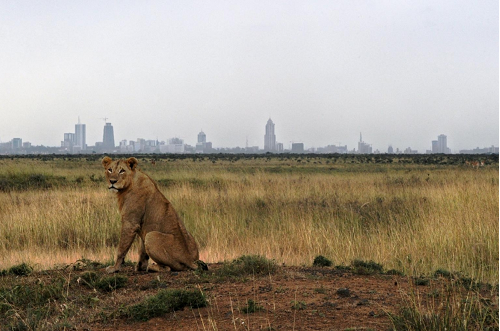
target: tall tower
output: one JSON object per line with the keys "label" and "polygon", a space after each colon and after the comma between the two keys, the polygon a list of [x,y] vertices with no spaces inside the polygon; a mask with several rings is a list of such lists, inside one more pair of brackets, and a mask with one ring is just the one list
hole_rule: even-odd
{"label": "tall tower", "polygon": [[203,131],[200,131],[199,135],[198,133],[198,143],[206,143],[206,135]]}
{"label": "tall tower", "polygon": [[79,147],[81,151],[82,150],[86,150],[86,125],[80,123],[80,118],[78,118],[78,124],[75,125],[75,146]]}
{"label": "tall tower", "polygon": [[269,152],[273,152],[276,151],[276,140],[275,131],[274,129],[275,125],[271,119],[269,118],[265,128],[264,145],[264,150]]}
{"label": "tall tower", "polygon": [[107,151],[111,151],[115,148],[114,135],[113,127],[110,123],[106,123],[104,127],[103,140],[103,149]]}
{"label": "tall tower", "polygon": [[438,153],[443,153],[443,154],[448,152],[447,141],[447,136],[443,134],[442,134],[438,136],[438,137],[437,145]]}

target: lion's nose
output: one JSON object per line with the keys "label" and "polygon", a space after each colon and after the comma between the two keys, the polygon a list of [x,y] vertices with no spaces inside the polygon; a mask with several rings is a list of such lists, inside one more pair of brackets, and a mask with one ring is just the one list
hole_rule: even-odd
{"label": "lion's nose", "polygon": [[110,180],[110,182],[112,185],[116,183],[118,181],[116,180]]}

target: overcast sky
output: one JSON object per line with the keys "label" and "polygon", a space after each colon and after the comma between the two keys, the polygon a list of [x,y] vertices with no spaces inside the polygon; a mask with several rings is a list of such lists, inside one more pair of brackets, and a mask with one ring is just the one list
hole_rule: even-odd
{"label": "overcast sky", "polygon": [[115,142],[122,140],[183,138],[187,144],[195,145],[199,130],[203,130],[214,147],[243,147],[247,144],[263,148],[266,121],[271,118],[275,124],[276,139],[289,149],[291,142],[303,142],[306,148],[338,144],[357,149],[360,131],[364,141],[383,152],[391,145],[403,149],[410,147],[424,153],[440,133],[448,136],[448,145],[452,150],[499,145],[499,0],[341,1],[0,1],[0,138],[3,143],[17,137],[36,145],[59,146],[65,132],[73,132],[79,116],[87,128],[87,144],[92,145],[103,138],[104,117],[114,126]]}

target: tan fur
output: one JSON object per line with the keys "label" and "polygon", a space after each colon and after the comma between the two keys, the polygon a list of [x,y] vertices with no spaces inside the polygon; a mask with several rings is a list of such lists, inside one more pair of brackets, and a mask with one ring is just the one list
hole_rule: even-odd
{"label": "tan fur", "polygon": [[160,191],[154,181],[148,176],[137,169],[137,160],[132,157],[125,160],[113,160],[106,156],[102,160],[109,189],[116,192],[120,212],[122,220],[122,225],[119,245],[117,249],[117,256],[115,265],[106,269],[108,273],[118,272],[131,245],[137,235],[140,239],[139,260],[136,267],[136,271],[148,270],[148,259],[150,258],[160,266],[179,271],[198,268],[196,262],[199,258],[198,247],[193,237],[187,230],[171,204]]}

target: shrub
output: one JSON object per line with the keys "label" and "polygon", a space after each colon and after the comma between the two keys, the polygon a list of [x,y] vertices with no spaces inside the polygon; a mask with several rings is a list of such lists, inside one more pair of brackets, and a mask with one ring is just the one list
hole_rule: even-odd
{"label": "shrub", "polygon": [[403,276],[404,274],[403,272],[395,269],[391,269],[385,272],[387,273],[385,274],[390,275]]}
{"label": "shrub", "polygon": [[206,299],[202,292],[198,291],[192,291],[176,289],[174,290],[160,290],[156,295],[148,297],[141,303],[131,306],[126,309],[126,315],[130,318],[139,321],[146,321],[152,318],[163,315],[167,313],[182,309],[185,307],[198,308],[205,307],[207,303]]}
{"label": "shrub", "polygon": [[352,263],[353,271],[354,273],[362,275],[370,275],[383,272],[383,266],[373,261],[368,261],[368,262],[360,260],[354,260]]}
{"label": "shrub", "polygon": [[329,267],[333,265],[332,261],[321,255],[317,256],[316,256],[313,262],[313,266],[320,267]]}
{"label": "shrub", "polygon": [[274,260],[270,260],[262,256],[256,255],[245,255],[236,259],[229,263],[224,263],[223,267],[217,270],[217,275],[224,277],[238,277],[247,275],[260,274],[273,274],[276,270],[277,266]]}
{"label": "shrub", "polygon": [[9,274],[19,276],[26,276],[32,273],[33,272],[33,268],[27,264],[25,263],[21,263],[23,264],[16,265],[11,267],[11,268],[4,270],[0,271],[0,275],[7,275]]}

